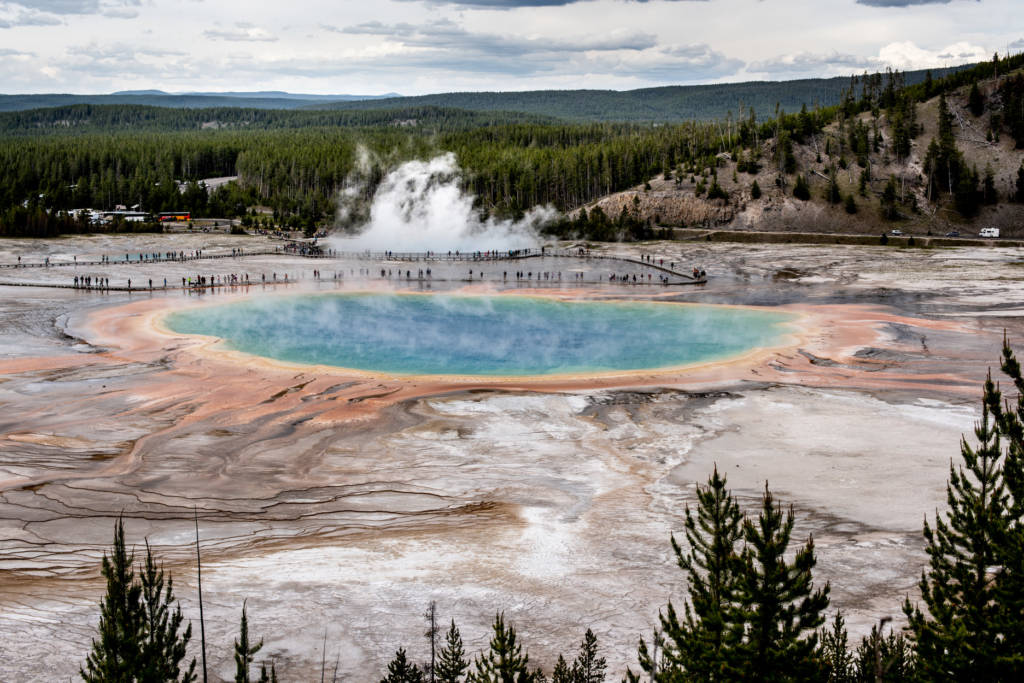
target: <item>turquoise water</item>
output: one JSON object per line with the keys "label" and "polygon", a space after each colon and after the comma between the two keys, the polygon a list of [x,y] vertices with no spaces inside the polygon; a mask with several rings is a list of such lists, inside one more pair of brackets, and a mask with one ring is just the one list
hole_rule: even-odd
{"label": "turquoise water", "polygon": [[220,337],[230,349],[284,361],[402,374],[466,375],[542,375],[648,369],[684,365],[722,358],[776,342],[786,331],[787,314],[736,308],[627,302],[566,302],[540,298],[509,296],[395,295],[381,294],[332,294],[258,298],[176,312],[167,317],[167,325],[176,332]]}

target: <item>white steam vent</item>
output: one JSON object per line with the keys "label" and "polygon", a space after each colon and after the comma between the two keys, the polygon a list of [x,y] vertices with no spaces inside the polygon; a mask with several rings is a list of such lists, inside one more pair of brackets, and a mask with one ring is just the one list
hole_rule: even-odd
{"label": "white steam vent", "polygon": [[474,197],[461,190],[461,172],[453,153],[446,153],[429,160],[405,162],[386,176],[376,191],[372,200],[368,221],[353,238],[335,238],[332,245],[339,250],[408,251],[447,251],[502,250],[528,248],[539,244],[538,228],[557,214],[552,207],[533,207],[520,221],[487,219],[482,221],[473,206]]}

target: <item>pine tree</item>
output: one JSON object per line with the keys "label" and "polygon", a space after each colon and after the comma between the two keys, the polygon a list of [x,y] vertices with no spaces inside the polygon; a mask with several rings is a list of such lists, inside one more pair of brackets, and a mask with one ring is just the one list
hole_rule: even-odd
{"label": "pine tree", "polygon": [[[170,606],[176,602],[173,594],[172,579],[168,576],[165,590],[163,568],[157,567],[147,540],[146,545],[146,559],[141,575],[142,601],[145,637],[141,645],[141,667],[137,675],[138,681],[178,681],[182,662],[185,658],[188,644],[192,634],[191,623],[186,628],[184,633],[179,634],[184,619],[179,604],[171,613]],[[187,682],[195,680],[196,659],[192,658],[189,666],[181,676],[180,681]]]}
{"label": "pine tree", "polygon": [[1018,169],[1016,182],[1015,186],[1016,190],[1014,197],[1016,202],[1024,203],[1024,164]]}
{"label": "pine tree", "polygon": [[438,658],[436,677],[440,683],[459,683],[469,664],[466,660],[461,636],[453,618],[450,627],[447,633],[445,646],[441,651]]}
{"label": "pine tree", "polygon": [[588,628],[581,643],[579,651],[572,668],[574,676],[574,683],[603,683],[607,667],[605,658],[597,655],[597,640],[591,629]]}
{"label": "pine tree", "polygon": [[853,193],[847,195],[844,202],[844,208],[847,214],[857,214],[858,208],[854,198]]}
{"label": "pine tree", "polygon": [[276,671],[276,666],[274,662],[271,662],[269,673],[266,666],[266,662],[261,663],[261,673],[259,683],[278,683]]}
{"label": "pine tree", "polygon": [[695,514],[688,506],[685,513],[684,530],[688,549],[685,553],[673,536],[671,540],[678,566],[687,574],[689,600],[685,606],[684,619],[681,623],[671,602],[661,620],[661,627],[666,639],[664,653],[666,670],[684,671],[696,679],[712,681],[727,678],[733,651],[740,637],[739,626],[740,615],[736,605],[741,567],[737,545],[742,535],[743,517],[735,500],[726,488],[726,477],[719,475],[716,466],[705,487],[697,487],[697,509]]}
{"label": "pine tree", "polygon": [[379,683],[423,683],[423,672],[415,665],[408,662],[404,647],[396,651],[395,656],[388,665],[387,674]]}
{"label": "pine tree", "polygon": [[994,171],[990,163],[987,162],[982,187],[983,202],[990,205],[998,203],[998,193],[995,186],[995,176]]}
{"label": "pine tree", "polygon": [[964,217],[971,217],[976,214],[980,204],[981,198],[981,194],[978,189],[978,177],[977,168],[969,169],[965,169],[960,173],[959,180],[956,186],[954,198],[957,209]]}
{"label": "pine tree", "polygon": [[109,556],[104,552],[101,572],[106,580],[107,587],[106,594],[101,602],[101,613],[99,627],[99,640],[93,640],[92,649],[80,674],[87,683],[130,683],[135,680],[134,673],[139,668],[142,643],[145,637],[143,621],[140,606],[142,587],[136,580],[133,567],[134,555],[125,549],[123,519],[116,521],[113,545]]}
{"label": "pine tree", "polygon": [[435,683],[436,679],[436,651],[438,628],[437,624],[436,605],[436,601],[431,601],[429,604],[424,616],[428,628],[424,635],[428,640],[430,647],[430,661],[425,666],[425,677],[431,683]]}
{"label": "pine tree", "polygon": [[871,633],[863,638],[853,657],[853,681],[860,683],[875,683],[880,680],[889,683],[907,683],[920,680],[916,675],[916,657],[912,644],[903,634],[891,630],[883,637],[881,628],[877,625],[872,627]]}
{"label": "pine tree", "polygon": [[812,537],[796,554],[791,564],[785,558],[794,522],[792,510],[784,515],[781,506],[776,504],[766,484],[760,515],[755,522],[749,519],[744,520],[744,536],[747,546],[743,556],[744,568],[740,583],[740,598],[746,617],[746,635],[740,650],[741,679],[752,681],[773,681],[806,680],[814,674],[816,667],[813,657],[817,644],[817,629],[824,621],[822,614],[829,604],[829,586],[814,591],[811,572],[816,562]]}
{"label": "pine tree", "polygon": [[896,184],[894,176],[890,176],[882,195],[881,203],[882,213],[883,217],[889,220],[895,220],[899,215],[897,208],[897,203]]}
{"label": "pine tree", "polygon": [[956,145],[953,127],[953,117],[949,110],[944,94],[939,100],[938,125],[938,134],[929,144],[924,167],[929,176],[928,187],[928,197],[933,198],[943,191],[954,194],[960,184],[963,167],[963,158]]}
{"label": "pine tree", "polygon": [[838,184],[837,175],[834,168],[830,172],[829,177],[829,181],[826,195],[828,200],[832,204],[838,204],[842,202],[842,195]]}
{"label": "pine tree", "polygon": [[1006,444],[1006,450],[1002,470],[1002,477],[1008,497],[1007,502],[1008,513],[1001,530],[1001,536],[996,546],[997,553],[996,578],[993,590],[994,600],[998,607],[998,629],[1002,634],[1004,647],[998,658],[999,670],[1009,679],[1024,679],[1024,380],[1021,367],[1008,343],[1004,337],[1001,364],[1001,370],[1010,380],[1017,393],[1016,401],[1004,403],[998,387],[986,392],[985,400]]}
{"label": "pine tree", "polygon": [[752,184],[751,189],[751,197],[754,199],[759,199],[762,195],[761,189],[755,178]]}
{"label": "pine tree", "polygon": [[517,642],[515,627],[510,624],[506,627],[503,613],[498,613],[495,617],[489,651],[478,656],[475,661],[475,667],[467,679],[468,683],[535,683],[536,675],[528,670],[529,655],[522,653],[521,645]]}
{"label": "pine tree", "polygon": [[977,82],[974,82],[971,87],[968,98],[968,105],[971,112],[975,117],[981,116],[984,112],[985,99],[978,87]]}
{"label": "pine tree", "polygon": [[996,587],[997,602],[1001,608],[1000,618],[1007,648],[1002,654],[1000,663],[1009,676],[1020,679],[1024,676],[1024,382],[1020,365],[1005,339],[1001,369],[1011,380],[1017,393],[1016,405],[1009,403],[1000,406],[999,395],[993,395],[990,409],[1000,426],[1000,430],[1007,442],[1007,451],[1003,471],[1004,481],[1010,497],[1010,513],[1000,545],[1003,569]]}
{"label": "pine tree", "polygon": [[809,187],[803,175],[798,175],[794,186],[793,193],[794,198],[796,198],[805,201],[809,200],[811,195]]}
{"label": "pine tree", "polygon": [[574,673],[570,668],[563,656],[560,654],[552,673],[551,683],[577,683]]}
{"label": "pine tree", "polygon": [[933,529],[926,519],[923,529],[930,566],[919,582],[921,597],[927,608],[927,615],[907,599],[903,607],[916,645],[920,672],[926,679],[936,681],[1005,681],[998,664],[1006,655],[1006,646],[995,589],[997,576],[992,573],[1000,564],[1000,543],[1005,535],[1009,498],[1003,481],[1000,462],[1002,454],[998,427],[990,412],[997,390],[990,376],[985,381],[982,416],[973,431],[979,445],[972,448],[964,438],[961,442],[962,465],[955,469],[951,463],[947,494],[948,511],[945,516],[937,513]]}
{"label": "pine tree", "polygon": [[[649,649],[645,640],[640,638],[638,646],[638,659],[641,671],[648,674],[652,683],[683,679],[683,673],[678,669],[671,669],[665,674],[663,651],[658,649],[663,645],[662,634],[656,629],[653,635],[651,648]],[[627,667],[625,679],[627,683],[639,683],[640,677]],[[671,614],[674,610],[670,602],[667,608]],[[672,618],[676,619],[673,613]]]}
{"label": "pine tree", "polygon": [[119,518],[116,524],[113,545],[109,556],[105,553],[102,562],[102,574],[107,580],[107,592],[102,602],[98,641],[94,640],[92,649],[80,674],[86,682],[145,683],[191,682],[195,680],[196,661],[194,657],[186,670],[180,670],[191,635],[191,624],[182,632],[183,615],[175,600],[170,577],[165,581],[163,569],[158,566],[147,541],[145,562],[138,577],[133,567],[134,555],[125,549],[123,519]]}
{"label": "pine tree", "polygon": [[263,647],[263,640],[254,645],[250,645],[246,603],[244,601],[240,626],[239,639],[234,642],[234,657],[236,665],[235,683],[250,683],[249,674],[254,655]]}
{"label": "pine tree", "polygon": [[822,673],[821,678],[824,683],[854,683],[855,679],[854,657],[849,650],[848,635],[841,613],[838,609],[830,626],[822,628],[819,634],[819,648],[817,657],[822,664]]}

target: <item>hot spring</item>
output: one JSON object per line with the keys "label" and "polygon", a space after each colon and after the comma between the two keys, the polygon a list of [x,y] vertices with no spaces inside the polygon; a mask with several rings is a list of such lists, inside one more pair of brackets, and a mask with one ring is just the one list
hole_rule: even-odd
{"label": "hot spring", "polygon": [[218,337],[228,349],[288,362],[323,365],[391,374],[505,376],[579,374],[666,368],[723,359],[760,347],[777,344],[788,330],[791,314],[743,308],[644,302],[582,302],[518,296],[348,294],[317,294],[255,298],[175,312],[166,317],[166,325],[174,332]]}

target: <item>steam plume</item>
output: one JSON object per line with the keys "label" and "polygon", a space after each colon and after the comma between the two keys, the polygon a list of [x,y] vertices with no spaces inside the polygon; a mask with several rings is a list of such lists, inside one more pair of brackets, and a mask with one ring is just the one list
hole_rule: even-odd
{"label": "steam plume", "polygon": [[368,221],[354,238],[335,238],[333,246],[342,250],[406,251],[485,250],[502,250],[532,247],[539,242],[538,228],[556,215],[552,207],[534,207],[519,221],[487,219],[483,221],[473,208],[474,197],[463,192],[460,186],[461,173],[454,154],[446,153],[427,161],[410,161],[402,164],[385,177],[373,196]]}

